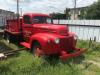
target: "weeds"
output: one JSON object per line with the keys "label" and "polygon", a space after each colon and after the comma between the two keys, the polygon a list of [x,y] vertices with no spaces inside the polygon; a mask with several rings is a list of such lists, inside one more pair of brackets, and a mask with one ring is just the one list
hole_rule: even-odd
{"label": "weeds", "polygon": [[[99,75],[100,73],[100,68],[97,66],[91,63],[85,62],[87,60],[95,60],[93,59],[98,60],[96,59],[100,57],[100,44],[98,43],[94,43],[93,46],[92,45],[89,49],[88,46],[88,42],[86,41],[78,41],[77,47],[86,48],[88,48],[87,52],[86,52],[82,55],[80,56],[75,58],[71,58],[69,59],[65,62],[63,62],[59,60],[54,59],[52,63],[51,63],[48,61],[44,60],[40,58],[35,57],[35,59],[30,53],[26,51],[22,51],[18,53],[16,53],[18,54],[14,56],[7,59],[8,60],[0,61],[0,75]],[[17,48],[16,46],[13,47]],[[58,61],[57,62],[57,63],[54,62]],[[99,62],[100,64],[100,61]]]}

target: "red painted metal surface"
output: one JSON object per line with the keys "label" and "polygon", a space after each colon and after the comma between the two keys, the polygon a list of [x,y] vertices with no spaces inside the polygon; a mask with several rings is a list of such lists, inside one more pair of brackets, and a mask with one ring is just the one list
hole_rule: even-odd
{"label": "red painted metal surface", "polygon": [[68,53],[62,50],[61,53],[60,57],[61,59],[61,60],[65,61],[69,58],[73,58],[79,56],[84,52],[86,51],[86,49],[82,49],[78,48],[80,49],[77,48],[73,49],[77,52],[72,53]]}
{"label": "red painted metal surface", "polygon": [[19,27],[17,24],[17,20],[7,20],[7,23],[6,28],[8,31],[15,32],[19,32],[19,29],[18,31]]}
{"label": "red painted metal surface", "polygon": [[[20,27],[22,27],[22,32],[21,36],[22,35],[24,39],[24,42],[21,42],[21,45],[25,46],[27,48],[31,49],[31,47],[34,42],[38,42],[41,46],[42,47],[42,51],[43,51],[45,55],[57,54],[61,56],[60,57],[61,59],[65,59],[81,55],[81,54],[83,51],[83,49],[77,49],[75,48],[76,44],[76,35],[74,33],[70,33],[67,25],[56,25],[51,22],[52,23],[34,23],[33,18],[37,16],[40,17],[42,17],[51,18],[51,17],[45,14],[36,14],[28,13],[26,14],[24,14],[22,18],[21,20],[20,18],[20,25],[17,25],[17,20],[7,20],[7,24],[5,30],[7,32],[11,33],[11,34],[15,33],[19,33],[20,35]],[[24,16],[26,16],[27,15],[29,18],[30,16],[30,22],[32,23],[28,24],[25,24],[24,21]],[[68,53],[73,50],[73,51],[77,51],[77,52],[70,54],[72,53]],[[17,35],[19,34],[14,34]],[[27,19],[26,20],[27,22]]]}

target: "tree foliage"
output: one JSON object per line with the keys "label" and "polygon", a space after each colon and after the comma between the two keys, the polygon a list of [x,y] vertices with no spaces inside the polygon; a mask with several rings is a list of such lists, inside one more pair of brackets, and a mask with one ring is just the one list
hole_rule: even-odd
{"label": "tree foliage", "polygon": [[94,4],[89,7],[88,8],[86,11],[86,16],[85,14],[86,19],[100,19],[100,0],[97,0],[99,1],[94,3]]}
{"label": "tree foliage", "polygon": [[51,18],[56,19],[66,19],[66,14],[58,13],[54,13],[50,15],[53,17]]}

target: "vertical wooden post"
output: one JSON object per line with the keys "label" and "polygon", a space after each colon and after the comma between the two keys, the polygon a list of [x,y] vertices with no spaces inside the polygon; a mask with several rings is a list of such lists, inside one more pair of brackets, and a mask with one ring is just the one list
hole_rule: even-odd
{"label": "vertical wooden post", "polygon": [[94,42],[96,42],[96,35],[94,38]]}
{"label": "vertical wooden post", "polygon": [[89,44],[89,48],[90,48],[92,41],[91,37],[90,36]]}

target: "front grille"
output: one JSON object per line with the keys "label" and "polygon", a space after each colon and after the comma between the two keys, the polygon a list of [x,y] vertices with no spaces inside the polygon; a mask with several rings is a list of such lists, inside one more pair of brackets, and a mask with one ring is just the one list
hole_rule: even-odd
{"label": "front grille", "polygon": [[67,50],[65,51],[69,52],[73,49],[74,43],[74,41],[73,36],[68,36],[66,37],[61,39],[60,44],[60,48],[63,50]]}

